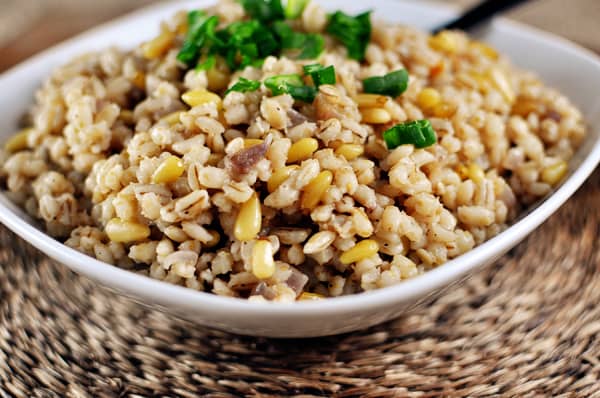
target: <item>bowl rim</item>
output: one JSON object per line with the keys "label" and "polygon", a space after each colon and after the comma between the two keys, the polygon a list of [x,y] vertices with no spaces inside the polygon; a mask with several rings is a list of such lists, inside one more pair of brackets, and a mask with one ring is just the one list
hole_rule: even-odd
{"label": "bowl rim", "polygon": [[[290,303],[249,301],[244,299],[220,296],[175,285],[108,264],[70,248],[41,231],[16,214],[0,200],[0,222],[41,251],[69,268],[110,288],[114,288],[126,295],[135,297],[152,297],[156,302],[175,303],[183,309],[201,306],[214,307],[224,311],[269,319],[280,316],[320,316],[361,311],[383,307],[418,298],[452,282],[469,272],[497,259],[541,224],[563,204],[578,189],[594,170],[600,161],[600,137],[598,137],[589,153],[565,181],[528,214],[501,233],[467,252],[423,274],[393,285],[365,292],[313,301],[299,301]],[[595,65],[600,73],[600,57],[591,51],[564,38],[524,24],[503,18],[497,18],[492,23],[495,27],[516,30],[521,34],[566,48]],[[87,36],[128,21],[133,17],[153,10],[165,8],[167,4],[160,3],[132,12],[107,23],[100,25],[50,48],[38,54],[0,74],[0,84],[14,71],[42,59],[52,51],[68,46]],[[416,1],[412,2],[421,6],[431,6]],[[450,11],[457,8],[445,6]]]}

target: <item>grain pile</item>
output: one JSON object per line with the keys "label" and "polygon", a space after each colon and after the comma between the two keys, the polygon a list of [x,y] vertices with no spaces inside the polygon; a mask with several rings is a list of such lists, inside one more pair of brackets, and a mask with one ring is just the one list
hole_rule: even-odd
{"label": "grain pile", "polygon": [[[516,69],[492,48],[459,32],[443,32],[435,36],[404,26],[374,22],[362,62],[348,57],[348,48],[327,33],[328,15],[313,1],[289,24],[299,32],[322,35],[325,48],[316,59],[304,60],[289,54],[268,55],[263,62],[234,70],[221,59],[203,69],[189,68],[178,59],[189,28],[185,12],[164,23],[159,36],[131,51],[114,49],[84,55],[54,71],[37,93],[30,115],[30,127],[12,137],[3,149],[1,177],[10,197],[43,223],[48,233],[90,256],[152,277],[194,289],[255,300],[290,301],[342,295],[389,286],[443,264],[502,231],[527,205],[548,194],[567,172],[567,163],[586,133],[581,114],[563,95],[543,85],[533,74]],[[316,63],[335,67],[335,84],[320,84],[312,101],[301,101],[287,93],[277,95],[264,84],[268,78],[302,74],[304,66]],[[426,119],[435,131],[437,142],[424,148],[409,144],[390,149],[381,134],[396,125]],[[399,96],[364,93],[363,80],[401,70],[409,71],[408,88]],[[220,27],[248,19],[247,11],[238,2],[222,1],[206,12],[217,16]],[[248,91],[226,90],[242,80],[263,83]]]}

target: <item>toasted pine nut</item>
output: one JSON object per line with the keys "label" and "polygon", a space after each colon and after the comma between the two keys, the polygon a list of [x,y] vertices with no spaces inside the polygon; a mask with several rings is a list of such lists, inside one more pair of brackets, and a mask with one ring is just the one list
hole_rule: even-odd
{"label": "toasted pine nut", "polygon": [[248,241],[256,238],[261,228],[262,222],[262,213],[261,204],[257,194],[255,192],[246,202],[241,205],[234,227],[234,236],[241,241]]}
{"label": "toasted pine nut", "polygon": [[441,95],[436,89],[428,87],[424,89],[418,94],[417,99],[417,103],[421,108],[426,109],[430,109],[434,107],[441,102]]}
{"label": "toasted pine nut", "polygon": [[321,300],[325,298],[326,297],[322,295],[317,293],[303,292],[302,292],[299,297],[298,300],[303,301],[317,300]]}
{"label": "toasted pine nut", "polygon": [[335,150],[335,154],[343,157],[348,161],[354,160],[360,156],[364,153],[364,146],[360,144],[342,144]]}
{"label": "toasted pine nut", "polygon": [[355,96],[355,101],[359,108],[370,108],[383,107],[389,101],[389,97],[377,94],[362,93]]}
{"label": "toasted pine nut", "polygon": [[275,263],[273,255],[273,249],[271,243],[266,240],[258,240],[254,245],[252,252],[252,272],[258,279],[269,279],[275,273]]}
{"label": "toasted pine nut", "polygon": [[158,35],[158,36],[146,43],[142,47],[142,52],[145,58],[150,59],[155,59],[160,57],[167,52],[172,45],[174,41],[175,37],[174,33],[167,30],[165,30]]}
{"label": "toasted pine nut", "polygon": [[8,139],[5,143],[4,147],[6,151],[10,153],[14,153],[26,149],[28,146],[28,135],[32,129],[28,128],[20,131]]}
{"label": "toasted pine nut", "polygon": [[183,101],[187,104],[192,107],[212,102],[216,103],[218,108],[221,108],[222,104],[222,101],[220,96],[212,92],[202,89],[198,89],[185,92],[181,97]]}
{"label": "toasted pine nut", "polygon": [[287,166],[277,170],[272,174],[267,183],[267,188],[270,193],[274,192],[291,174],[295,170],[300,167],[296,165],[290,165],[292,166]]}
{"label": "toasted pine nut", "polygon": [[170,183],[176,181],[183,173],[185,169],[182,161],[178,156],[171,155],[164,160],[158,167],[155,171],[152,176],[152,181],[157,184],[166,183]]}
{"label": "toasted pine nut", "polygon": [[544,182],[553,186],[562,180],[568,170],[568,164],[564,161],[559,161],[559,162],[544,169],[541,174],[541,180]]}
{"label": "toasted pine nut", "polygon": [[310,210],[314,209],[321,200],[322,197],[330,186],[333,180],[333,175],[331,171],[325,170],[320,173],[312,180],[305,186],[303,194],[301,200],[301,208]]}
{"label": "toasted pine nut", "polygon": [[105,228],[105,231],[108,237],[111,241],[125,243],[139,241],[147,238],[150,234],[150,228],[145,225],[129,221],[126,221],[118,218],[114,218],[108,222]]}
{"label": "toasted pine nut", "polygon": [[436,50],[446,52],[451,54],[456,52],[458,49],[458,44],[456,38],[452,32],[448,31],[441,31],[435,35],[430,37],[428,41],[429,46]]}
{"label": "toasted pine nut", "polygon": [[389,112],[382,108],[364,108],[360,110],[362,116],[362,122],[366,123],[375,124],[384,124],[390,122],[392,118]]}
{"label": "toasted pine nut", "polygon": [[374,240],[370,239],[366,239],[359,242],[353,247],[347,251],[343,253],[340,257],[340,261],[344,264],[348,264],[355,263],[367,258],[371,257],[379,251],[379,247],[378,243]]}
{"label": "toasted pine nut", "polygon": [[181,111],[177,111],[169,114],[161,118],[160,121],[163,121],[170,125],[173,125],[179,122],[181,115],[185,112]]}
{"label": "toasted pine nut", "polygon": [[317,140],[314,138],[303,138],[292,144],[288,152],[287,163],[295,163],[310,158],[315,151],[317,150],[319,145]]}

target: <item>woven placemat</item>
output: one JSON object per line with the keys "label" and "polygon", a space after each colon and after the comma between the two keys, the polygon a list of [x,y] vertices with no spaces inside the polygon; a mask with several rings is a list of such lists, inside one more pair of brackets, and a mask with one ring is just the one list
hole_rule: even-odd
{"label": "woven placemat", "polygon": [[248,396],[264,397],[295,396],[309,397],[496,396],[563,396],[600,397],[600,253],[598,249],[600,174],[599,170],[559,212],[501,261],[456,287],[429,306],[397,320],[357,333],[320,339],[300,340],[275,340],[241,337],[203,328],[145,308],[111,293],[51,261],[5,229],[0,229],[0,397],[225,397]]}

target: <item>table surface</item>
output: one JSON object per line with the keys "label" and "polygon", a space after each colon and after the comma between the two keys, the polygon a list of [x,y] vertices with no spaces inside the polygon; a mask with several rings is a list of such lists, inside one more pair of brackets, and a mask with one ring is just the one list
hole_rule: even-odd
{"label": "table surface", "polygon": [[[244,338],[204,329],[143,308],[99,288],[90,282],[53,263],[0,226],[0,397],[173,396],[189,397],[204,394],[216,397],[249,396],[331,396],[358,397],[494,395],[519,396],[600,396],[600,339],[600,254],[598,243],[600,212],[600,171],[596,171],[572,199],[520,246],[494,266],[478,274],[425,309],[373,329],[344,336],[300,342]],[[33,0],[37,7],[27,6],[28,1],[0,0],[4,3],[0,24],[6,23],[8,12],[16,12],[23,31],[15,38],[0,28],[0,71],[62,39],[150,1],[146,0],[119,1]],[[595,51],[600,51],[600,36],[594,32],[600,17],[600,0],[588,0],[558,0],[539,0],[511,12],[511,17],[566,36]]]}

